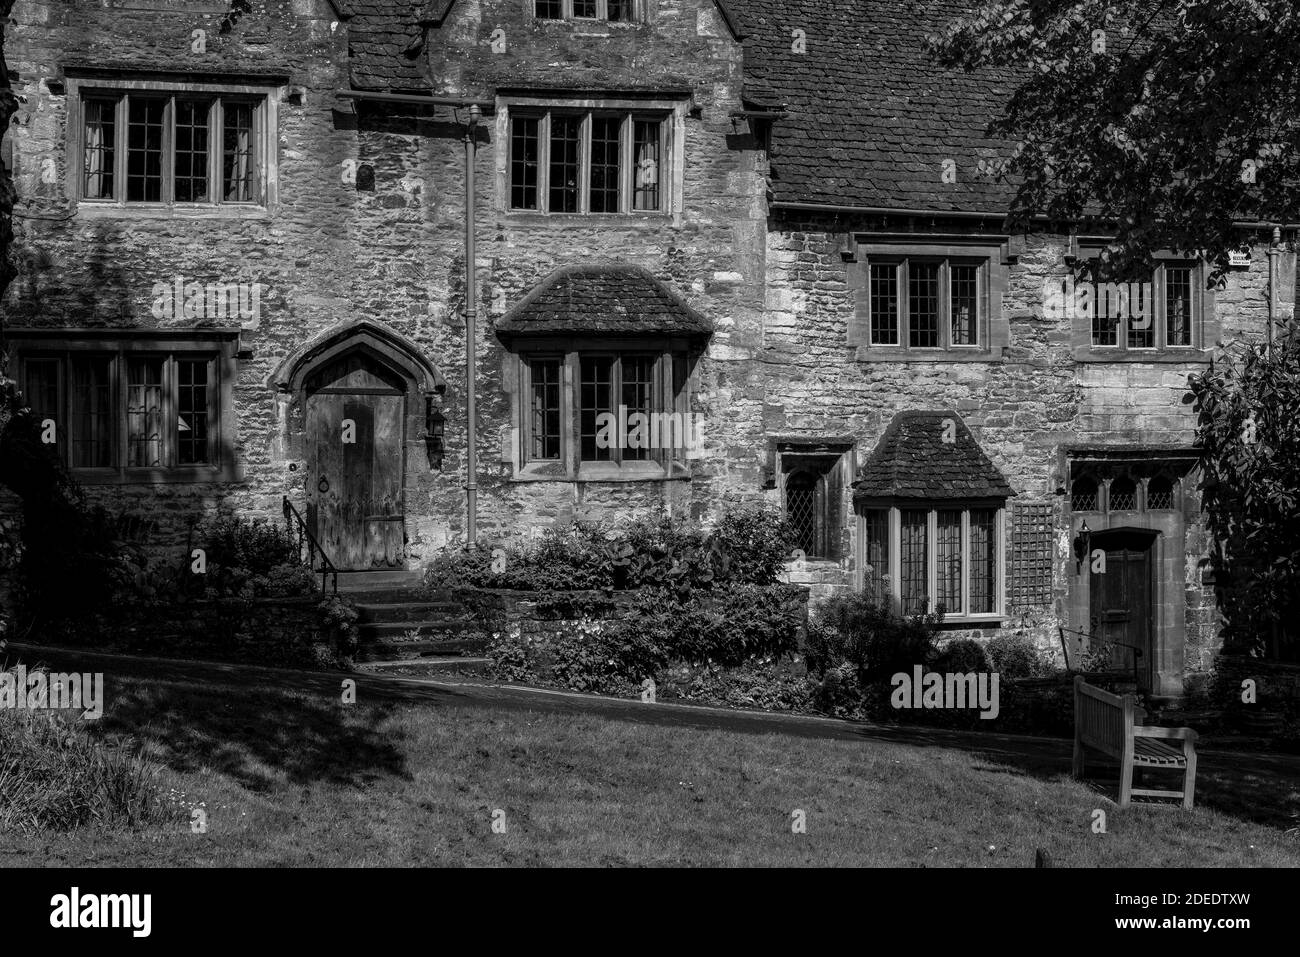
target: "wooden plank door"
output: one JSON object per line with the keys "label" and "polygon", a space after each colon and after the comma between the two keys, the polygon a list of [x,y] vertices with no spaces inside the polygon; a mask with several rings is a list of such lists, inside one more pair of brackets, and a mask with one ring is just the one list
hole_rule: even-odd
{"label": "wooden plank door", "polygon": [[307,480],[308,521],[323,549],[337,567],[346,571],[401,567],[404,563],[403,426],[406,398],[381,380],[365,374],[354,360],[339,370],[349,372],[308,396],[306,422],[309,468]]}
{"label": "wooden plank door", "polygon": [[1136,669],[1139,685],[1144,691],[1151,688],[1153,645],[1151,554],[1150,544],[1129,540],[1122,540],[1103,546],[1106,556],[1104,573],[1090,572],[1090,613],[1093,635],[1100,641],[1112,642],[1111,667],[1131,672]]}

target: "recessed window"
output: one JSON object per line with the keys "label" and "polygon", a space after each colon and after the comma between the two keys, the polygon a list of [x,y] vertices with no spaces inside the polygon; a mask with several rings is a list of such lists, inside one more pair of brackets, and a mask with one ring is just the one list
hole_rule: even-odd
{"label": "recessed window", "polygon": [[870,345],[874,347],[903,346],[907,349],[925,350],[979,348],[987,345],[980,339],[986,327],[986,263],[973,260],[906,258],[897,260],[873,259],[868,264],[868,293]]}
{"label": "recessed window", "polygon": [[796,536],[794,544],[809,559],[836,559],[840,557],[843,522],[843,499],[840,463],[841,455],[785,450],[782,455],[784,513]]}
{"label": "recessed window", "polygon": [[636,0],[534,0],[534,9],[535,17],[540,20],[562,20],[567,19],[590,20],[602,20],[610,22],[630,22],[635,18]]}
{"label": "recessed window", "polygon": [[74,470],[167,470],[216,466],[220,457],[217,426],[220,417],[219,354],[215,352],[162,351],[152,352],[106,344],[104,349],[52,351],[36,345],[22,357],[23,392],[37,419],[55,423],[53,451]]}
{"label": "recessed window", "polygon": [[918,614],[942,608],[949,618],[967,618],[1000,615],[1003,605],[1003,544],[1000,532],[1003,510],[999,507],[971,507],[917,503],[865,509],[862,513],[864,587],[871,596],[894,598],[904,614]]}
{"label": "recessed window", "polygon": [[262,203],[267,171],[259,159],[264,137],[265,96],[155,90],[109,91],[83,90],[77,156],[79,166],[78,199],[125,204],[222,205]]}
{"label": "recessed window", "polygon": [[1134,480],[1126,476],[1122,476],[1111,481],[1109,492],[1109,510],[1114,511],[1137,510],[1137,488]]}
{"label": "recessed window", "polygon": [[1088,477],[1084,477],[1074,481],[1071,496],[1071,507],[1073,511],[1098,511],[1099,503],[1098,485],[1096,481]]}
{"label": "recessed window", "polygon": [[559,214],[659,212],[664,210],[664,194],[661,188],[667,124],[663,115],[649,116],[628,112],[518,111],[510,116],[508,173],[510,209]]}
{"label": "recessed window", "polygon": [[1174,481],[1167,476],[1157,476],[1148,481],[1147,494],[1147,509],[1152,510],[1159,510],[1172,509],[1174,505]]}

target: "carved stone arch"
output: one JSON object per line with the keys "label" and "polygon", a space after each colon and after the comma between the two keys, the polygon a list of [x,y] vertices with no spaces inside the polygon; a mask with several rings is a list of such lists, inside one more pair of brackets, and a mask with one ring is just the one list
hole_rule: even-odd
{"label": "carved stone arch", "polygon": [[445,381],[437,367],[426,358],[418,345],[394,330],[368,319],[356,319],[342,323],[308,340],[292,351],[276,368],[268,384],[276,392],[293,395],[300,392],[311,372],[348,353],[359,351],[368,352],[403,375],[417,392],[426,395],[442,394],[445,390]]}

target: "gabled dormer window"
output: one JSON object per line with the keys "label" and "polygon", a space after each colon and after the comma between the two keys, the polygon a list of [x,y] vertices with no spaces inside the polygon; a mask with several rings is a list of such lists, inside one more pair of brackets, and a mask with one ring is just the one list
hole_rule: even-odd
{"label": "gabled dormer window", "polygon": [[534,12],[537,20],[600,20],[610,22],[632,22],[636,19],[637,7],[636,0],[534,0]]}

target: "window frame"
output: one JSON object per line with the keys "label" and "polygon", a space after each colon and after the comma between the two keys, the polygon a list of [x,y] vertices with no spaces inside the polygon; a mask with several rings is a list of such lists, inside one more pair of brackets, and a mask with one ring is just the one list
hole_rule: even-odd
{"label": "window frame", "polygon": [[[502,146],[496,153],[496,211],[517,221],[563,219],[583,219],[595,222],[612,222],[681,220],[684,198],[683,182],[685,117],[687,102],[684,98],[570,99],[511,95],[497,97],[495,137]],[[551,115],[580,115],[578,204],[576,212],[551,212],[549,201],[551,138]],[[617,116],[620,120],[620,175],[618,211],[612,212],[591,212],[590,203],[591,137],[592,116]],[[513,137],[515,117],[538,119],[537,208],[513,206]],[[659,124],[659,200],[657,209],[635,209],[635,126],[641,120]]]}
{"label": "window frame", "polygon": [[[1003,362],[1010,337],[1010,327],[1002,305],[1015,255],[1008,240],[989,236],[935,236],[932,241],[892,233],[854,234],[844,258],[848,265],[848,284],[856,300],[847,333],[848,344],[855,349],[856,362]],[[909,287],[905,263],[939,263],[939,330],[937,346],[910,346],[909,342]],[[954,343],[952,334],[951,281],[952,267],[960,265],[976,267],[978,317],[976,325],[976,342],[969,344]],[[897,343],[874,341],[871,270],[879,265],[895,266]]]}
{"label": "window frame", "polygon": [[[1129,322],[1126,316],[1118,324],[1115,345],[1100,345],[1093,341],[1092,316],[1069,313],[1073,356],[1077,362],[1138,362],[1207,364],[1213,347],[1221,337],[1221,321],[1217,314],[1215,289],[1207,287],[1208,267],[1204,261],[1181,255],[1172,250],[1158,250],[1153,255],[1156,265],[1151,277],[1153,304],[1152,313],[1153,345],[1136,347],[1128,345]],[[1189,268],[1191,272],[1191,299],[1192,313],[1189,343],[1185,345],[1168,345],[1167,270],[1173,267]],[[1098,259],[1103,247],[1090,240],[1074,247],[1073,268],[1055,281],[1062,283],[1068,278],[1078,285],[1083,266]]]}
{"label": "window frame", "polygon": [[[1149,355],[1179,352],[1188,353],[1198,352],[1203,348],[1201,338],[1205,305],[1201,296],[1197,295],[1199,283],[1203,281],[1203,264],[1191,260],[1159,259],[1150,281],[1152,295],[1151,314],[1152,346],[1133,346],[1129,344],[1130,316],[1121,316],[1116,323],[1116,344],[1098,344],[1093,335],[1093,316],[1083,317],[1088,323],[1089,348],[1095,351],[1131,352],[1140,355]],[[1167,270],[1172,267],[1188,269],[1191,274],[1191,309],[1189,342],[1184,345],[1168,345],[1167,311],[1168,305]]]}
{"label": "window frame", "polygon": [[586,23],[636,24],[643,22],[643,6],[639,0],[624,0],[631,6],[630,17],[624,20],[610,20],[608,16],[608,0],[595,0],[597,14],[594,18],[577,16],[574,12],[574,0],[559,0],[561,7],[561,14],[559,18],[538,16],[537,11],[537,2],[533,0],[530,11],[533,19],[538,22],[549,23],[557,23],[571,21]]}
{"label": "window frame", "polygon": [[[67,130],[65,195],[75,206],[77,216],[91,217],[131,215],[146,218],[265,218],[278,203],[278,83],[270,81],[255,83],[235,81],[224,83],[90,76],[68,78],[69,121]],[[127,200],[127,169],[129,102],[132,97],[165,100],[159,201]],[[174,198],[176,103],[190,98],[208,102],[207,184],[209,200],[202,202],[177,202]],[[88,102],[104,100],[114,101],[114,194],[110,199],[84,196],[85,137]],[[223,170],[225,104],[242,103],[251,105],[251,150],[254,184],[251,200],[224,200]]]}
{"label": "window frame", "polygon": [[[989,296],[988,258],[969,256],[922,255],[872,256],[867,261],[867,282],[871,283],[871,269],[876,266],[894,266],[896,297],[895,316],[897,339],[896,343],[876,342],[873,337],[873,313],[871,307],[872,294],[869,287],[867,298],[867,346],[873,350],[896,349],[922,353],[942,353],[952,351],[982,351],[987,349]],[[914,346],[910,344],[910,266],[914,264],[938,264],[937,283],[937,344],[933,346]],[[951,273],[953,265],[975,267],[977,288],[976,342],[968,344],[952,343]]]}
{"label": "window frame", "polygon": [[[185,336],[105,336],[69,337],[32,334],[31,330],[16,330],[10,334],[15,348],[10,362],[22,389],[27,390],[29,363],[54,360],[58,375],[57,451],[60,459],[82,484],[153,484],[237,481],[242,475],[234,456],[233,385],[236,368],[237,333],[204,339]],[[129,466],[128,388],[130,359],[146,357],[163,359],[163,421],[175,421],[179,414],[179,361],[200,360],[207,363],[207,462],[180,464],[179,429],[171,427],[163,435],[165,464],[158,466]],[[71,365],[75,358],[107,358],[110,402],[109,466],[73,466],[71,419],[73,405]]]}
{"label": "window frame", "polygon": [[[657,111],[594,108],[582,109],[556,108],[521,108],[511,112],[506,140],[506,204],[509,212],[565,217],[598,216],[662,215],[666,213],[665,160],[667,153],[668,114]],[[574,211],[552,211],[550,199],[552,120],[556,115],[579,117],[577,207]],[[617,210],[591,211],[592,135],[593,119],[615,117],[619,119],[619,178]],[[659,178],[660,190],[658,209],[635,209],[635,127],[638,122],[653,122],[659,125],[658,143],[660,160]],[[513,124],[516,119],[538,120],[536,208],[513,206],[514,179]]]}
{"label": "window frame", "polygon": [[[962,603],[960,611],[945,613],[944,624],[998,624],[1006,618],[1007,598],[1007,503],[999,499],[967,499],[944,501],[928,500],[880,500],[858,503],[856,524],[857,546],[855,550],[858,556],[855,589],[865,591],[868,587],[866,572],[867,528],[870,512],[886,512],[887,556],[889,583],[887,592],[898,607],[902,609],[901,584],[902,551],[901,547],[902,515],[903,511],[926,511],[926,571],[928,612],[932,612],[936,605],[938,574],[938,517],[942,511],[961,511],[961,585]],[[992,612],[969,612],[971,598],[971,555],[970,530],[973,511],[992,511],[994,527],[994,583]]]}
{"label": "window frame", "polygon": [[[691,449],[648,449],[644,459],[624,459],[621,447],[612,448],[610,460],[584,460],[581,456],[581,361],[584,357],[650,355],[654,356],[651,412],[678,413],[688,417],[682,420],[688,429],[693,379],[691,368],[699,353],[688,340],[676,337],[641,337],[622,339],[565,339],[535,337],[519,339],[507,355],[514,364],[518,401],[513,425],[516,436],[511,453],[515,481],[634,481],[689,477],[688,459],[694,456]],[[560,358],[560,457],[541,460],[533,456],[533,361]],[[675,389],[678,359],[686,364],[684,381]],[[619,398],[617,375],[611,375],[611,392]]]}

